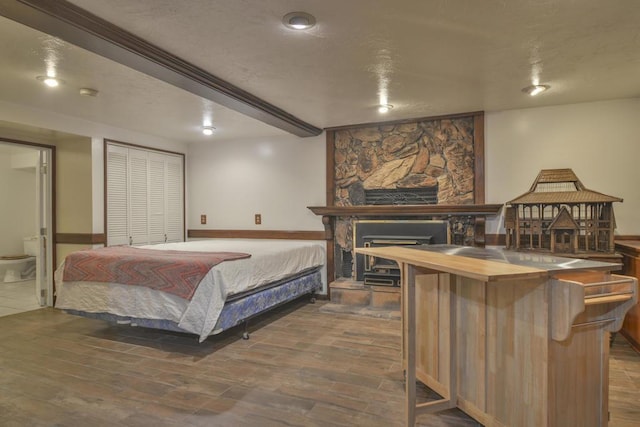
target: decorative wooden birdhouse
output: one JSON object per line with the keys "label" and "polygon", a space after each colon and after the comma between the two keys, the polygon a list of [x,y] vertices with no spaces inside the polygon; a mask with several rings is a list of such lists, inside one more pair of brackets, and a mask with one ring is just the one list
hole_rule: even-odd
{"label": "decorative wooden birdhouse", "polygon": [[615,220],[612,202],[623,202],[621,198],[607,195],[585,188],[571,169],[550,169],[541,171],[528,192],[508,202],[505,213],[506,247],[510,249],[538,251],[571,256],[587,256],[591,254],[614,254],[614,240]]}

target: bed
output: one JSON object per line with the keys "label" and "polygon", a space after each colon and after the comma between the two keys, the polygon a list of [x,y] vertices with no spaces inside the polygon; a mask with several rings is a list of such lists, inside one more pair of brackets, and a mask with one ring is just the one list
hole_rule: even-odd
{"label": "bed", "polygon": [[[72,276],[65,273],[65,260],[55,272],[56,288],[56,307],[72,314],[126,324],[196,334],[201,342],[211,335],[219,333],[244,322],[245,326],[243,337],[248,338],[247,324],[248,320],[277,306],[307,294],[313,297],[315,292],[322,289],[322,269],[326,252],[323,244],[309,241],[234,239],[209,239],[195,241],[144,246],[138,248],[160,254],[181,253],[219,253],[223,252],[245,254],[243,258],[223,261],[211,267],[197,284],[190,299],[150,287],[112,282],[77,280],[64,280]],[[81,251],[86,254],[101,251]]]}

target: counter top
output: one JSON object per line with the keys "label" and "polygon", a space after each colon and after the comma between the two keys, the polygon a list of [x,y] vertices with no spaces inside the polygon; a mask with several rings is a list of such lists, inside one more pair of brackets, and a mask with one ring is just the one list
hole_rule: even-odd
{"label": "counter top", "polygon": [[516,277],[523,278],[545,277],[558,272],[592,270],[610,271],[619,268],[617,264],[581,259],[567,258],[538,253],[510,251],[498,248],[483,248],[448,245],[420,245],[422,246],[403,247],[397,246],[369,248],[356,248],[356,252],[364,254],[376,256],[435,270],[459,275],[484,281],[508,280]]}
{"label": "counter top", "polygon": [[615,246],[616,250],[625,253],[636,256],[640,255],[640,240],[615,240]]}

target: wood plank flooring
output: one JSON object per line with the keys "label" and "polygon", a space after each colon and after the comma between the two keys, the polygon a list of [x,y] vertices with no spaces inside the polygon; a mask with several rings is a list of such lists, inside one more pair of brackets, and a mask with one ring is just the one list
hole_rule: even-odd
{"label": "wood plank flooring", "polygon": [[[403,382],[400,361],[400,322],[395,320],[321,312],[322,301],[312,305],[301,300],[257,319],[249,340],[241,340],[241,329],[228,331],[199,344],[194,336],[121,326],[112,326],[100,321],[76,317],[48,308],[0,318],[0,425],[4,427],[21,426],[151,426],[155,427],[172,426],[400,426],[402,418]],[[632,350],[621,336],[617,336],[611,354],[611,427],[637,426],[640,419],[640,355]],[[433,415],[423,415],[418,419],[421,426],[472,426],[478,424],[457,409]],[[429,398],[429,390],[422,390],[422,398]]]}

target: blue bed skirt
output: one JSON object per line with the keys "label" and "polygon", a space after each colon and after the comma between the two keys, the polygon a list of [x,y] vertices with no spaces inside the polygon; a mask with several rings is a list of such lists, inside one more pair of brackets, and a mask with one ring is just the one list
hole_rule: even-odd
{"label": "blue bed skirt", "polygon": [[[317,269],[308,273],[255,292],[226,302],[211,335],[216,334],[233,327],[255,316],[306,294],[312,294],[322,288],[321,272]],[[103,320],[114,323],[187,333],[191,333],[178,327],[176,323],[169,320],[140,318],[120,316],[109,313],[95,313],[66,309],[66,313],[85,317]]]}

